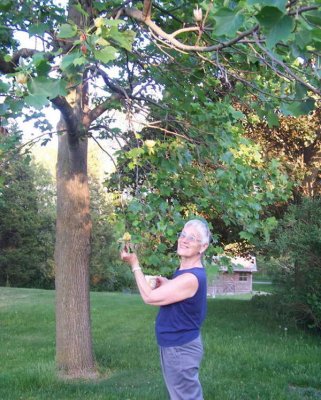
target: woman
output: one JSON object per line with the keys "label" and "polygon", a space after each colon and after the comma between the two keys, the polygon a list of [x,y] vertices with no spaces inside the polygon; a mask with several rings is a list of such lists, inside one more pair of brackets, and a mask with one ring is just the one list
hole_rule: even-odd
{"label": "woman", "polygon": [[157,288],[152,291],[143,274],[136,254],[122,251],[121,258],[129,264],[134,274],[138,288],[142,298],[146,304],[161,306],[156,321],[156,336],[160,351],[161,365],[166,386],[171,400],[202,400],[203,396],[198,374],[200,364],[203,354],[203,348],[200,333],[200,329],[206,314],[206,298],[207,294],[206,275],[202,261],[202,257],[209,245],[211,235],[207,223],[200,220],[195,219],[187,222],[178,238],[177,253],[180,257],[180,265],[173,275],[172,279],[157,277]]}

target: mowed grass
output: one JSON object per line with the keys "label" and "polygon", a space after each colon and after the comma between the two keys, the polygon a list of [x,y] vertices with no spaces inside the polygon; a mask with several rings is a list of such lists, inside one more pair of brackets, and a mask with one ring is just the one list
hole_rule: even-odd
{"label": "mowed grass", "polygon": [[257,292],[266,293],[271,293],[275,292],[275,287],[273,284],[265,283],[253,283],[253,291]]}
{"label": "mowed grass", "polygon": [[[92,310],[93,344],[100,376],[96,381],[62,381],[57,378],[54,361],[55,351],[54,292],[30,289],[0,288],[0,400],[49,400],[53,399],[108,400],[163,400],[167,399],[159,365],[158,352],[154,336],[154,324],[157,308],[144,305],[138,295],[114,293],[92,293]],[[321,399],[321,338],[285,326],[281,326],[256,309],[248,297],[241,297],[208,299],[208,315],[203,331],[205,354],[200,374],[206,400],[272,400]]]}

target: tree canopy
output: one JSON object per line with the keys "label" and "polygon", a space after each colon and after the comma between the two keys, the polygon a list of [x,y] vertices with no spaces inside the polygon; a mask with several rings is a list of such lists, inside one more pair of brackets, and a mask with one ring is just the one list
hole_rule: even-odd
{"label": "tree canopy", "polygon": [[[188,2],[116,1],[107,3],[99,2],[67,2],[67,12],[53,2],[18,2],[6,0],[1,6],[3,19],[0,32],[2,43],[0,58],[0,71],[7,76],[0,85],[5,99],[2,105],[2,118],[18,116],[26,105],[39,111],[34,114],[39,124],[40,110],[51,103],[61,111],[69,130],[76,136],[92,136],[98,138],[117,138],[128,145],[130,150],[126,157],[132,159],[129,166],[138,177],[144,169],[137,161],[146,148],[143,139],[158,139],[153,152],[145,151],[158,166],[155,151],[162,158],[164,170],[170,171],[175,162],[162,157],[176,147],[184,160],[197,158],[194,167],[205,162],[211,170],[218,171],[222,188],[234,185],[236,167],[231,164],[241,161],[245,166],[254,165],[251,160],[246,164],[242,152],[252,153],[252,159],[259,156],[260,150],[248,142],[239,143],[237,126],[241,127],[243,115],[238,104],[240,99],[244,102],[272,127],[278,123],[278,110],[294,115],[310,112],[319,99],[319,27],[321,22],[319,2],[284,1],[220,1]],[[110,128],[111,116],[106,111],[120,109],[126,113],[131,129],[121,137],[119,129]],[[216,207],[231,202],[232,215],[226,208],[226,220],[242,219],[235,215],[235,201],[228,199],[230,192],[216,187],[215,193],[224,194],[224,199],[212,200]],[[36,47],[27,49],[15,39],[14,32],[24,32],[35,39]],[[139,115],[145,115],[145,133],[142,140],[135,131],[134,124]],[[279,196],[285,188],[284,177],[278,177],[279,185],[273,182],[268,186],[280,189]],[[82,97],[81,111],[75,119],[75,96]],[[240,185],[241,196],[247,196],[246,183]],[[249,170],[247,181],[254,180]],[[268,181],[263,173],[261,183]],[[262,192],[268,192],[267,187],[262,187]],[[252,225],[248,231],[257,231]],[[274,193],[270,200],[277,201]],[[244,150],[230,151],[234,147]],[[159,181],[166,177],[160,173]],[[260,164],[258,159],[253,163]]]}

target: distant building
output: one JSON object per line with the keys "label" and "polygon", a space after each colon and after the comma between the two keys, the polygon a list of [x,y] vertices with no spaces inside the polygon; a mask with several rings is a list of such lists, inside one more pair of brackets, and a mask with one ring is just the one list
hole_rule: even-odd
{"label": "distant building", "polygon": [[[232,266],[232,271],[229,271],[227,267],[221,266],[219,274],[215,279],[208,283],[208,296],[215,297],[216,295],[233,294],[237,294],[252,293],[252,282],[253,284],[252,274],[257,271],[256,258],[252,256],[247,257],[227,257]],[[219,264],[221,257],[217,256],[213,258],[213,262]]]}

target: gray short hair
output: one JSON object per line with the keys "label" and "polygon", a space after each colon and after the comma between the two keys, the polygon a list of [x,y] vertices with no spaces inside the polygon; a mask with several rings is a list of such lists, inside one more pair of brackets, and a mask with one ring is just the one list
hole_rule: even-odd
{"label": "gray short hair", "polygon": [[191,219],[193,220],[189,220],[184,226],[184,227],[191,226],[195,227],[199,233],[200,233],[201,237],[202,244],[209,244],[211,241],[211,233],[207,223],[205,220],[197,219]]}

